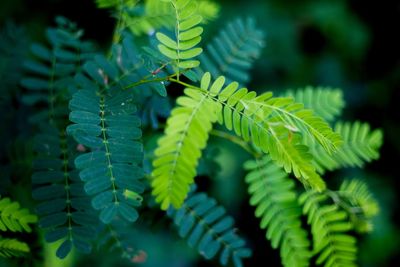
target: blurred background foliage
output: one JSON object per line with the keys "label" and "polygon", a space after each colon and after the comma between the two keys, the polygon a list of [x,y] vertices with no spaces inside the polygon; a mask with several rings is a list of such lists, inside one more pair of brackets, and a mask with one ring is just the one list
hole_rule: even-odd
{"label": "blurred background foliage", "polygon": [[[220,17],[206,27],[205,40],[213,37],[224,24],[236,17],[255,17],[258,27],[266,33],[266,45],[262,55],[251,71],[252,80],[248,87],[262,91],[270,90],[278,92],[288,88],[294,89],[308,85],[316,85],[342,88],[347,103],[344,115],[345,119],[367,121],[374,128],[384,128],[385,138],[380,160],[366,166],[365,170],[346,169],[327,178],[331,185],[338,184],[334,177],[359,177],[367,180],[381,205],[381,213],[376,219],[374,232],[360,240],[360,266],[400,266],[400,213],[397,163],[400,157],[400,113],[397,108],[400,97],[400,40],[397,36],[400,23],[400,2],[388,1],[322,0],[316,1],[306,0],[290,1],[266,0],[219,1],[221,11]],[[106,50],[110,44],[115,21],[108,10],[97,9],[93,0],[0,0],[0,28],[2,32],[0,39],[0,109],[3,119],[0,134],[0,194],[10,195],[27,207],[34,207],[30,195],[30,164],[32,153],[27,138],[31,130],[23,123],[27,110],[16,101],[6,101],[11,99],[19,99],[21,94],[18,84],[22,59],[26,56],[31,41],[43,41],[45,27],[52,25],[56,15],[62,15],[74,21],[85,30],[85,36],[98,44],[100,48]],[[238,227],[250,243],[254,253],[252,259],[247,262],[248,266],[280,266],[278,251],[273,251],[253,216],[254,210],[249,207],[243,179],[242,163],[249,156],[234,144],[215,138],[206,153],[204,162],[217,158],[217,164],[200,166],[201,174],[212,178],[197,179],[201,188],[207,190],[236,218]],[[113,255],[106,251],[82,258],[75,254],[70,257],[78,257],[78,266],[133,266],[217,266],[216,263],[204,262],[173,233],[155,223],[155,231],[138,229],[135,239],[140,241],[141,253],[129,263],[123,261],[116,263]],[[46,257],[45,266],[64,266],[54,258]],[[33,245],[33,258],[40,258],[39,244]],[[6,77],[2,75],[3,68],[11,68],[14,75]],[[52,246],[46,245],[45,253],[52,250]],[[154,216],[154,222],[164,219]]]}

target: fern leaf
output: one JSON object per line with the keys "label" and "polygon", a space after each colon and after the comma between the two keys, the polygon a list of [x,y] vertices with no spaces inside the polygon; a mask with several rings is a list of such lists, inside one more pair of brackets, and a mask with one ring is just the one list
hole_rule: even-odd
{"label": "fern leaf", "polygon": [[309,86],[308,87],[294,91],[290,90],[284,95],[293,97],[295,101],[299,103],[303,103],[305,107],[314,111],[315,115],[319,116],[328,121],[332,121],[341,114],[345,104],[343,98],[343,94],[340,89],[336,89],[319,87],[316,88]]}
{"label": "fern leaf", "polygon": [[207,70],[211,72],[214,78],[225,75],[227,82],[237,81],[241,84],[245,84],[249,81],[250,77],[248,72],[251,68],[254,61],[260,56],[264,43],[264,36],[263,32],[256,28],[255,24],[253,19],[250,18],[246,19],[238,19],[228,23],[208,45],[204,52],[199,57],[201,64],[195,71],[200,78]]}
{"label": "fern leaf", "polygon": [[160,43],[158,46],[159,51],[173,62],[175,69],[179,77],[179,69],[190,69],[199,66],[200,62],[198,60],[194,60],[195,57],[202,53],[202,48],[196,47],[200,42],[203,29],[201,26],[197,26],[202,22],[202,16],[198,14],[196,1],[190,0],[170,0],[175,12],[176,20],[174,39],[160,32],[157,32],[156,36]]}
{"label": "fern leaf", "polygon": [[42,134],[37,135],[35,139],[35,150],[37,154],[36,158],[33,163],[35,171],[32,177],[32,182],[34,186],[32,193],[34,199],[40,201],[36,208],[39,218],[39,226],[46,230],[45,236],[46,242],[54,242],[58,240],[63,240],[56,251],[56,255],[60,258],[65,258],[74,246],[79,252],[88,253],[91,251],[91,241],[96,237],[94,227],[98,222],[97,217],[90,205],[90,200],[85,193],[77,171],[73,167],[73,163],[77,153],[77,145],[72,139],[67,137],[64,131],[59,131],[54,127],[49,126],[42,129]]}
{"label": "fern leaf", "polygon": [[311,254],[308,248],[310,244],[307,237],[307,232],[301,228],[301,209],[297,202],[297,196],[294,190],[294,183],[281,168],[274,164],[269,156],[265,156],[261,159],[251,160],[245,163],[245,169],[249,171],[246,177],[246,181],[248,184],[248,191],[251,195],[250,202],[251,206],[256,206],[255,216],[261,219],[260,227],[263,229],[267,228],[266,234],[266,238],[270,240],[273,248],[280,247],[280,253],[283,266],[308,266]]}
{"label": "fern leaf", "polygon": [[370,126],[366,123],[357,122],[353,123],[345,122],[337,122],[334,128],[336,133],[340,134],[342,136],[344,143],[337,151],[330,155],[319,146],[314,143],[308,144],[312,153],[315,157],[314,162],[319,172],[322,173],[326,170],[334,170],[340,167],[363,167],[365,162],[369,162],[379,158],[379,150],[382,144],[383,135],[381,130],[379,129],[371,131]]}
{"label": "fern leaf", "polygon": [[25,255],[30,252],[30,249],[27,244],[16,239],[14,239],[4,238],[0,237],[0,256],[3,257],[7,258],[12,257],[20,257]]}
{"label": "fern leaf", "polygon": [[303,211],[308,217],[308,222],[311,226],[311,231],[313,236],[314,252],[319,255],[316,261],[317,265],[325,264],[323,266],[355,266],[357,248],[356,245],[356,238],[346,233],[354,227],[348,219],[348,214],[344,211],[340,209],[338,205],[334,204],[323,204],[329,198],[326,194],[322,194],[311,191],[302,194],[299,199],[300,202],[303,206]]}
{"label": "fern leaf", "polygon": [[120,216],[128,221],[133,222],[139,217],[135,207],[141,204],[136,201],[126,198],[123,193],[127,189],[139,193],[143,191],[144,187],[140,180],[143,176],[143,171],[141,167],[143,156],[143,149],[141,141],[140,119],[135,115],[136,110],[132,93],[128,90],[123,91],[123,83],[119,80],[122,75],[116,66],[101,56],[97,56],[93,62],[88,62],[83,66],[84,71],[77,80],[79,89],[73,96],[69,105],[71,112],[69,117],[72,124],[67,127],[67,132],[74,137],[77,142],[91,149],[75,159],[75,166],[81,170],[79,175],[84,183],[85,192],[92,197],[92,204],[93,208],[100,211],[100,220],[106,224],[110,223],[116,216]]}
{"label": "fern leaf", "polygon": [[[188,88],[184,90],[186,95],[177,99],[178,107],[173,109],[171,115],[167,121],[167,126],[165,130],[165,135],[158,140],[158,147],[155,151],[156,158],[153,162],[154,169],[152,173],[154,179],[152,183],[153,193],[156,197],[156,202],[161,203],[161,207],[164,211],[171,205],[179,209],[190,189],[190,185],[194,182],[198,161],[201,155],[201,150],[205,148],[209,133],[212,128],[212,123],[217,120],[216,111],[217,105],[209,99],[207,94],[203,94],[197,90]],[[208,88],[210,81],[210,75],[204,75],[201,84],[202,88]],[[219,85],[216,81],[212,86],[213,88]]]}
{"label": "fern leaf", "polygon": [[46,37],[49,45],[36,44],[32,45],[31,50],[34,59],[28,60],[23,64],[26,71],[26,75],[21,81],[21,85],[29,90],[23,97],[23,102],[29,105],[46,105],[47,108],[42,108],[40,112],[35,113],[29,120],[33,123],[38,123],[49,120],[56,120],[65,117],[68,112],[66,103],[70,96],[68,88],[73,81],[74,74],[80,69],[82,62],[92,57],[93,48],[91,44],[80,40],[82,33],[74,24],[61,17],[57,18],[58,28],[49,28],[46,32]]}
{"label": "fern leaf", "polygon": [[180,209],[169,208],[167,212],[168,216],[172,218],[178,227],[179,235],[183,238],[187,238],[188,246],[197,248],[201,255],[207,259],[211,259],[219,255],[219,260],[222,265],[227,265],[231,259],[235,267],[243,266],[242,262],[243,258],[251,257],[251,251],[245,247],[245,241],[236,235],[236,231],[233,227],[234,221],[231,217],[227,216],[224,208],[218,205],[214,199],[209,197],[204,193],[196,193],[189,196]]}
{"label": "fern leaf", "polygon": [[37,221],[37,216],[30,213],[28,209],[21,209],[19,203],[11,201],[9,198],[2,198],[0,201],[0,230],[2,231],[21,232],[25,231],[26,232],[31,232],[32,230],[29,224],[36,223]]}
{"label": "fern leaf", "polygon": [[[293,102],[293,98],[273,98],[271,93],[265,93],[259,96],[253,91],[249,91],[245,88],[238,89],[238,83],[234,82],[224,87],[225,78],[222,76],[215,80],[219,87],[201,88],[204,94],[208,94],[212,100],[219,104],[218,120],[220,124],[224,124],[228,130],[234,130],[237,135],[242,137],[245,141],[251,141],[264,152],[269,153],[271,157],[279,166],[283,166],[286,172],[293,172],[306,186],[310,186],[322,191],[325,186],[323,181],[316,172],[311,162],[312,157],[306,146],[302,145],[300,133],[309,138],[313,138],[318,142],[329,152],[333,152],[341,143],[341,137],[333,131],[325,121],[318,117],[314,116],[310,110],[304,109],[302,104]],[[210,76],[207,72],[203,77]]]}

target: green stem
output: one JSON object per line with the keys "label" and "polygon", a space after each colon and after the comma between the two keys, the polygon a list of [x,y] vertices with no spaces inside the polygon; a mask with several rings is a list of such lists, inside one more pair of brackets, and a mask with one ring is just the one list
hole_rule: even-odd
{"label": "green stem", "polygon": [[148,83],[157,82],[170,81],[170,78],[174,77],[178,74],[174,74],[166,77],[164,77],[153,79],[147,80],[146,77],[143,79],[139,81],[128,85],[123,88],[123,90],[125,90],[133,88],[140,85]]}
{"label": "green stem", "polygon": [[173,76],[170,76],[168,79],[168,81],[174,82],[178,84],[180,84],[188,88],[199,90],[205,92],[207,92],[200,88],[187,83],[180,81],[182,80],[177,79],[173,79]]}
{"label": "green stem", "polygon": [[214,129],[212,131],[211,129],[210,135],[216,136],[227,140],[241,147],[250,154],[254,156],[255,158],[259,158],[261,155],[252,149],[250,145],[246,142],[236,136],[226,133],[226,132]]}

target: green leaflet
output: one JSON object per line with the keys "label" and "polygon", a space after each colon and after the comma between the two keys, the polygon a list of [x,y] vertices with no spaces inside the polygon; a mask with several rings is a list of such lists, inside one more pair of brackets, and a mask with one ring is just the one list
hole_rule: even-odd
{"label": "green leaflet", "polygon": [[299,89],[294,91],[290,90],[284,95],[293,97],[296,102],[303,103],[305,108],[313,110],[316,115],[321,117],[327,121],[332,121],[339,116],[340,116],[345,105],[342,92],[340,89],[336,89],[319,87],[314,88],[310,86],[303,89]]}
{"label": "green leaflet", "polygon": [[254,61],[259,58],[261,51],[264,46],[264,36],[263,32],[256,28],[254,20],[250,18],[246,19],[239,18],[227,24],[211,42],[206,47],[204,52],[199,55],[200,66],[194,69],[194,70],[200,78],[207,71],[211,73],[214,79],[220,76],[225,76],[228,83],[229,82],[238,81],[241,85],[247,83],[250,79],[249,71],[252,66]]}
{"label": "green leaflet", "polygon": [[32,214],[26,209],[21,209],[19,203],[11,201],[9,198],[0,198],[0,231],[22,232],[24,231],[30,233],[32,230],[30,224],[37,223],[37,216]]}
{"label": "green leaflet", "polygon": [[29,90],[23,97],[22,101],[27,105],[38,106],[45,104],[47,108],[30,117],[32,123],[38,124],[42,122],[63,120],[68,112],[66,104],[70,96],[69,87],[72,84],[74,75],[80,69],[82,62],[91,58],[92,56],[93,47],[91,43],[81,41],[82,31],[76,28],[76,25],[62,17],[57,17],[58,28],[48,28],[45,34],[49,45],[35,44],[31,45],[31,53],[35,59],[25,60],[24,67],[26,72],[25,76],[21,81],[21,85]]}
{"label": "green leaflet", "polygon": [[198,6],[196,1],[188,0],[169,0],[175,12],[176,23],[175,26],[175,34],[174,39],[160,32],[157,32],[156,36],[160,43],[158,46],[159,51],[168,58],[172,60],[175,70],[179,76],[180,69],[190,69],[199,66],[200,62],[192,59],[202,53],[202,49],[197,47],[201,40],[201,35],[203,31],[202,27],[198,26],[202,20],[202,16],[198,14]]}
{"label": "green leaflet", "polygon": [[24,242],[22,242],[16,239],[4,238],[3,239],[0,235],[0,257],[6,257],[4,258],[15,257],[19,257],[24,256],[31,251],[28,245]]}
{"label": "green leaflet", "polygon": [[[0,198],[0,232],[26,232],[30,233],[32,229],[30,224],[37,223],[37,216],[30,213],[27,209],[21,208],[19,202],[12,201],[8,198]],[[20,257],[25,255],[30,252],[29,246],[25,243],[13,238],[4,238],[0,235],[0,257]]]}
{"label": "green leaflet", "polygon": [[[154,179],[152,183],[152,192],[155,196],[157,202],[161,204],[161,208],[165,210],[171,205],[179,209],[190,189],[190,185],[194,182],[198,161],[201,155],[201,150],[205,148],[210,130],[212,129],[212,124],[217,120],[216,111],[217,105],[205,94],[195,89],[187,88],[184,90],[186,96],[178,97],[177,102],[178,106],[172,110],[171,115],[167,121],[167,126],[165,130],[165,135],[158,140],[158,147],[155,151],[156,158],[153,162],[154,169],[152,173]],[[208,88],[210,81],[210,76],[206,76],[201,83],[202,88]],[[218,86],[216,81],[213,86]]]}
{"label": "green leaflet", "polygon": [[99,219],[107,225],[117,216],[131,222],[136,221],[138,214],[135,207],[139,206],[140,202],[124,196],[125,189],[138,193],[143,192],[144,187],[140,180],[143,176],[143,171],[141,166],[143,158],[143,149],[141,141],[140,119],[135,115],[136,110],[132,91],[123,91],[124,85],[120,78],[124,76],[113,63],[98,55],[93,62],[89,62],[84,65],[84,73],[76,80],[79,89],[73,96],[69,104],[71,111],[69,118],[74,123],[67,127],[67,131],[76,141],[90,150],[75,158],[75,165],[80,171],[79,175],[84,184],[84,191],[92,197],[91,203],[93,208],[100,211]]}
{"label": "green leaflet", "polygon": [[179,235],[183,238],[187,238],[187,242],[190,247],[196,248],[203,257],[210,259],[219,256],[219,261],[224,267],[232,260],[234,267],[239,267],[243,266],[242,259],[251,256],[251,250],[245,247],[245,241],[238,236],[234,228],[234,222],[233,218],[226,216],[224,208],[218,205],[214,198],[209,198],[205,193],[192,193],[185,201],[181,208],[177,209],[170,207],[167,211],[168,216],[172,218],[175,224],[178,228]]}
{"label": "green leaflet", "polygon": [[98,223],[97,217],[90,205],[90,200],[83,190],[83,184],[80,179],[77,171],[73,167],[74,160],[78,153],[77,148],[77,143],[73,140],[65,135],[64,131],[61,132],[54,127],[49,126],[42,129],[42,133],[36,136],[34,144],[35,151],[37,155],[33,163],[34,171],[32,178],[33,190],[32,192],[33,198],[39,202],[36,207],[36,211],[40,218],[39,222],[39,226],[45,230],[45,240],[48,242],[54,242],[58,240],[64,240],[60,244],[56,252],[57,257],[62,259],[66,257],[74,247],[79,251],[83,253],[90,253],[92,248],[91,241],[96,238],[95,228]]}
{"label": "green leaflet", "polygon": [[303,207],[303,213],[308,215],[308,222],[311,226],[311,230],[313,238],[314,252],[318,257],[316,261],[317,265],[332,266],[356,266],[356,262],[357,255],[356,238],[348,234],[348,231],[354,228],[352,223],[349,221],[347,212],[340,209],[338,205],[332,204],[324,204],[325,201],[329,199],[328,195],[310,191],[302,194],[299,200]]}
{"label": "green leaflet", "polygon": [[[200,88],[214,101],[219,104],[218,120],[220,124],[224,124],[228,130],[234,130],[237,135],[242,137],[246,141],[251,141],[265,153],[269,153],[271,157],[279,166],[283,166],[286,172],[291,172],[305,184],[318,190],[322,190],[326,187],[323,181],[316,172],[311,162],[312,158],[306,146],[302,145],[301,135],[314,139],[330,153],[334,152],[341,143],[341,139],[339,134],[333,132],[327,123],[320,118],[313,115],[312,111],[303,108],[303,104],[295,103],[292,98],[273,98],[270,92],[262,94],[258,96],[254,91],[249,91],[245,88],[238,89],[238,83],[234,82],[224,87],[225,79],[222,75],[214,83],[219,85],[209,88]],[[207,72],[203,77],[203,79],[211,75]]]}
{"label": "green leaflet", "polygon": [[382,131],[378,129],[371,131],[370,126],[366,123],[356,122],[352,123],[348,122],[337,122],[334,128],[336,133],[340,134],[344,140],[343,144],[336,152],[329,154],[322,148],[314,142],[307,144],[310,148],[310,152],[314,155],[314,164],[320,173],[324,173],[326,169],[331,171],[343,167],[363,167],[365,163],[379,158],[379,150],[383,141],[383,136]]}
{"label": "green leaflet", "polygon": [[260,228],[267,229],[266,234],[266,238],[270,240],[273,248],[280,247],[280,253],[283,266],[309,266],[309,259],[312,257],[309,248],[310,243],[307,237],[307,232],[301,226],[301,209],[297,202],[297,195],[294,189],[294,183],[281,168],[280,168],[271,160],[269,156],[264,156],[263,158],[247,161],[244,166],[249,172],[245,178],[248,185],[248,191],[251,196],[250,200],[250,204],[256,207],[255,216],[261,219]]}

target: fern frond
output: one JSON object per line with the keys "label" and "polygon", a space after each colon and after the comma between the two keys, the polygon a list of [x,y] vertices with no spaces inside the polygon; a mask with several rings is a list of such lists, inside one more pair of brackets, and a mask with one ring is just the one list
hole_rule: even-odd
{"label": "fern frond", "polygon": [[[325,186],[323,181],[316,172],[311,162],[312,156],[309,154],[306,146],[302,145],[300,133],[319,142],[330,154],[341,144],[341,137],[333,131],[325,121],[320,118],[313,115],[312,111],[303,108],[303,104],[295,103],[292,98],[273,98],[272,93],[268,92],[258,96],[254,91],[249,91],[245,88],[238,89],[238,83],[234,82],[224,87],[225,78],[221,76],[214,83],[219,85],[211,88],[201,88],[204,95],[208,95],[214,101],[219,104],[218,120],[220,124],[224,124],[228,130],[234,130],[237,135],[242,137],[246,141],[251,141],[264,152],[270,154],[272,159],[277,162],[278,166],[283,166],[286,172],[293,172],[306,186],[310,186],[322,191]],[[207,72],[202,78],[211,76]]]}
{"label": "fern frond", "polygon": [[379,211],[379,206],[377,202],[372,195],[367,185],[364,181],[358,179],[346,180],[341,184],[339,191],[336,192],[338,197],[333,198],[337,201],[348,210],[349,215],[352,222],[356,231],[363,233],[372,231],[373,225],[371,219],[377,215]]}
{"label": "fern frond", "polygon": [[[153,191],[157,202],[161,203],[161,207],[164,211],[171,205],[179,209],[190,189],[190,185],[194,182],[198,161],[201,155],[201,150],[205,148],[210,130],[212,129],[212,123],[217,120],[216,111],[217,106],[208,96],[197,90],[188,88],[184,91],[186,96],[178,97],[177,102],[178,106],[172,110],[171,115],[167,121],[167,126],[165,130],[165,135],[158,140],[158,147],[155,151],[156,158],[153,162],[154,169],[152,173],[154,179],[152,183]],[[210,81],[210,75],[202,77],[201,88],[208,88]],[[219,86],[215,82],[211,87]]]}
{"label": "fern frond", "polygon": [[266,234],[266,238],[270,240],[273,248],[280,248],[280,254],[283,266],[308,266],[311,253],[308,248],[310,244],[307,237],[307,232],[301,226],[301,209],[297,202],[297,196],[294,189],[295,185],[293,181],[287,175],[287,174],[272,161],[269,156],[265,156],[261,159],[247,161],[244,166],[249,172],[245,179],[248,184],[248,191],[251,196],[250,203],[252,206],[256,206],[255,216],[261,219],[260,227],[263,229],[267,228]]}
{"label": "fern frond", "polygon": [[325,264],[323,266],[339,266],[348,267],[355,266],[357,249],[356,244],[356,238],[346,233],[354,227],[348,219],[348,214],[344,211],[340,209],[338,205],[334,204],[323,204],[329,198],[326,194],[322,194],[311,191],[309,191],[302,194],[299,199],[300,202],[303,206],[303,211],[308,217],[308,222],[311,226],[311,230],[313,238],[314,249],[314,253],[319,255],[316,261],[317,265]]}
{"label": "fern frond", "polygon": [[4,258],[15,257],[20,257],[25,255],[30,252],[30,249],[27,244],[16,239],[2,238],[0,235],[0,257],[6,257]]}
{"label": "fern frond", "polygon": [[2,231],[21,232],[25,231],[26,232],[31,232],[32,230],[29,224],[37,223],[37,216],[30,213],[28,209],[23,208],[23,209],[20,208],[20,204],[18,202],[12,201],[8,198],[2,198],[0,201],[0,230]]}
{"label": "fern frond", "polygon": [[316,115],[321,117],[327,121],[332,121],[341,114],[345,104],[342,91],[338,89],[319,87],[314,88],[314,87],[309,86],[305,88],[294,91],[290,90],[284,95],[293,97],[295,101],[299,103],[303,103],[305,108],[313,110]]}
{"label": "fern frond", "polygon": [[127,189],[139,193],[143,191],[144,187],[140,180],[143,176],[143,171],[141,167],[143,156],[143,149],[141,139],[140,119],[135,115],[136,110],[133,95],[129,90],[123,90],[123,84],[120,79],[123,75],[115,65],[101,56],[96,56],[94,61],[86,63],[83,68],[84,72],[77,79],[79,90],[73,96],[69,104],[71,111],[69,117],[72,124],[67,127],[67,132],[74,137],[77,142],[89,148],[87,152],[79,156],[75,160],[76,167],[81,170],[79,175],[84,184],[85,192],[92,197],[92,204],[93,208],[100,211],[100,220],[106,224],[110,223],[116,216],[120,216],[128,221],[133,222],[139,217],[135,207],[141,205],[137,201],[126,198],[123,193]]}
{"label": "fern frond", "polygon": [[242,262],[243,258],[251,257],[251,251],[245,247],[245,241],[238,236],[235,229],[233,228],[234,222],[233,218],[227,216],[224,208],[218,205],[215,199],[209,197],[204,193],[194,193],[187,198],[181,208],[177,210],[170,207],[167,212],[168,216],[172,218],[178,227],[179,235],[183,238],[187,238],[188,245],[191,247],[196,247],[200,254],[207,259],[211,259],[219,255],[219,260],[221,264],[225,266],[232,260],[235,267],[239,267],[243,266]]}
{"label": "fern frond", "polygon": [[79,71],[82,62],[92,57],[93,48],[91,44],[86,42],[81,42],[82,31],[76,28],[75,24],[68,21],[64,18],[57,18],[58,28],[48,28],[46,34],[48,45],[37,44],[33,44],[31,48],[31,52],[34,58],[26,61],[24,65],[27,74],[21,81],[21,85],[29,90],[22,99],[27,105],[46,105],[47,108],[42,108],[40,112],[35,113],[30,119],[32,123],[38,123],[49,120],[56,120],[60,118],[65,117],[68,112],[66,103],[70,96],[68,89],[69,85],[73,82],[73,78],[76,72]]}
{"label": "fern frond", "polygon": [[32,192],[33,198],[41,202],[35,207],[40,218],[39,223],[39,227],[46,229],[45,238],[47,242],[54,242],[58,240],[63,240],[55,254],[60,258],[65,258],[74,246],[79,252],[88,253],[91,251],[91,241],[96,237],[94,228],[98,222],[97,217],[90,205],[90,200],[85,193],[77,171],[73,167],[73,163],[78,151],[78,144],[66,136],[64,131],[59,131],[54,127],[49,126],[42,129],[42,134],[37,135],[35,139],[35,149],[37,156],[33,163],[35,171],[32,176],[33,190]]}
{"label": "fern frond", "polygon": [[227,24],[209,44],[203,53],[199,55],[199,59],[202,64],[194,70],[200,78],[207,70],[211,72],[214,78],[225,75],[227,82],[238,81],[241,85],[247,83],[250,79],[249,71],[252,67],[253,63],[261,54],[261,50],[264,46],[264,34],[255,25],[254,20],[250,18],[244,19],[239,18]]}
{"label": "fern frond", "polygon": [[320,173],[322,173],[326,170],[334,170],[340,167],[363,167],[365,163],[379,158],[379,150],[382,144],[383,138],[382,130],[378,129],[371,131],[370,126],[366,123],[356,122],[352,123],[348,122],[337,122],[334,128],[336,133],[340,134],[343,140],[343,144],[336,152],[329,154],[320,147],[314,143],[307,144],[310,148],[311,153],[314,155],[314,163]]}
{"label": "fern frond", "polygon": [[202,16],[198,14],[198,9],[197,2],[192,0],[169,0],[170,3],[174,8],[176,20],[175,29],[175,36],[172,38],[160,32],[156,32],[156,36],[160,43],[158,46],[159,51],[173,62],[174,70],[179,75],[180,69],[190,69],[199,66],[200,62],[193,59],[203,52],[202,48],[196,47],[200,42],[203,29],[199,24],[202,22]]}

